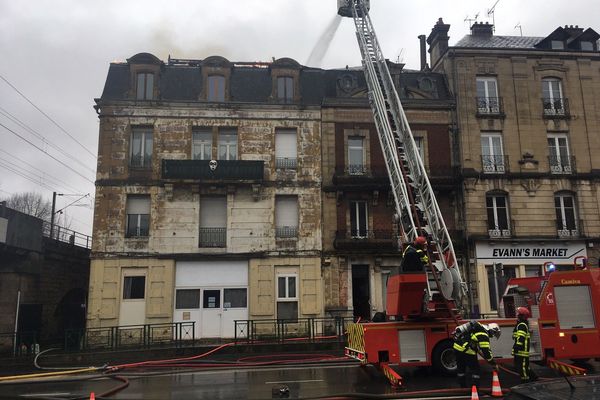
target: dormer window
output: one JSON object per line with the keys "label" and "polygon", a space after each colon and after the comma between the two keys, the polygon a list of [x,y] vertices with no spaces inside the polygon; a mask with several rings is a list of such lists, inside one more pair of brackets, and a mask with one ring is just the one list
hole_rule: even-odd
{"label": "dormer window", "polygon": [[551,43],[551,48],[554,49],[563,49],[565,48],[564,43],[563,41],[557,40],[552,40]]}
{"label": "dormer window", "polygon": [[594,51],[594,47],[593,42],[587,41],[581,41],[580,44],[581,50],[584,51]]}
{"label": "dormer window", "polygon": [[220,75],[209,75],[207,81],[208,81],[208,85],[207,100],[215,102],[225,102],[225,77]]}
{"label": "dormer window", "polygon": [[283,76],[277,78],[277,97],[279,101],[287,103],[291,103],[293,101],[294,93],[294,81],[292,77]]}
{"label": "dormer window", "polygon": [[154,74],[152,73],[143,72],[137,74],[136,97],[137,100],[151,100],[155,97],[153,95],[154,89]]}

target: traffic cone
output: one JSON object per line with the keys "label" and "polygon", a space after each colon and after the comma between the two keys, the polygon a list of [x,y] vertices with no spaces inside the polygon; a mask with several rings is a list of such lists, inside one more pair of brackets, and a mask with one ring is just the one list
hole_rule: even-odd
{"label": "traffic cone", "polygon": [[93,391],[92,393],[91,391],[89,400],[95,400],[95,395]]}
{"label": "traffic cone", "polygon": [[496,371],[494,369],[493,373],[492,386],[491,396],[494,397],[503,397],[502,389],[501,388],[498,375]]}
{"label": "traffic cone", "polygon": [[474,384],[472,387],[472,389],[471,400],[479,400],[478,391],[477,393],[477,388]]}

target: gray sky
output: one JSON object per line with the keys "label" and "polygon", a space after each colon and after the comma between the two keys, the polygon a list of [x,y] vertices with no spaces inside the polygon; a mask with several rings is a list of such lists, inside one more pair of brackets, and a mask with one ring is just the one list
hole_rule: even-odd
{"label": "gray sky", "polygon": [[[304,64],[319,38],[336,14],[336,0],[199,0],[143,1],[119,0],[91,1],[87,0],[21,1],[0,0],[0,76],[9,82],[55,122],[50,121],[4,81],[0,79],[0,123],[15,132],[0,126],[0,199],[19,192],[36,191],[51,200],[53,190],[67,194],[94,193],[95,154],[97,150],[98,120],[93,107],[93,99],[101,95],[110,61],[122,61],[139,52],[149,52],[166,61],[168,57],[201,59],[211,55],[221,55],[233,61],[267,61],[275,58],[290,57]],[[469,32],[466,17],[473,18],[479,12],[479,22],[492,21],[486,13],[496,0],[443,1],[439,0],[371,0],[373,22],[386,58],[406,63],[406,68],[419,69],[419,34],[429,34],[439,16],[450,25],[451,45]],[[499,0],[495,10],[496,35],[520,35],[515,26],[520,23],[524,36],[546,36],[559,26],[569,24],[600,31],[600,0],[573,0],[568,2],[553,0]],[[352,20],[343,19],[321,64],[312,66],[329,68],[361,65]],[[89,200],[66,208],[72,229],[91,235],[93,209]],[[58,197],[57,210],[66,206],[78,197]],[[62,164],[36,149],[35,145],[60,160]],[[33,143],[28,144],[16,134]],[[27,127],[17,124],[14,117]]]}

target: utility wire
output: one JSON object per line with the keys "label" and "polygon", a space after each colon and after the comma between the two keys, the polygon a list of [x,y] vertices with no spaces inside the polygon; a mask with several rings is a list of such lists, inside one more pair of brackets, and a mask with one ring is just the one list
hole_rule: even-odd
{"label": "utility wire", "polygon": [[90,172],[95,173],[95,170],[91,168],[83,162],[77,158],[68,153],[57,145],[54,144],[41,134],[29,126],[5,109],[0,106],[0,113],[9,119],[14,123],[38,138],[68,158],[78,163],[84,168],[88,169]]}
{"label": "utility wire", "polygon": [[77,171],[44,150],[19,134],[6,126],[0,122],[0,126],[7,130],[37,149],[50,157],[81,177],[91,183],[95,182],[91,180]]}
{"label": "utility wire", "polygon": [[11,172],[28,180],[48,190],[52,191],[56,190],[51,186],[41,181],[37,181],[37,180],[27,175],[21,171],[3,163],[4,162],[0,161],[0,167],[6,169]]}
{"label": "utility wire", "polygon": [[5,78],[0,74],[0,78],[6,83],[22,97],[37,110],[53,123],[57,127],[74,141],[78,144],[87,152],[93,157],[96,158],[96,155],[88,149],[86,147],[70,134],[60,125],[55,121],[47,114],[36,105]]}

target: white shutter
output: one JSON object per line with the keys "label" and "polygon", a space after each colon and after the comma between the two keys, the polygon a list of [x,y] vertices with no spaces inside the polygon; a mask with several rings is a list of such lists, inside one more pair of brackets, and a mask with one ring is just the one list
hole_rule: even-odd
{"label": "white shutter", "polygon": [[578,285],[576,286],[555,286],[554,291],[555,299],[560,327],[563,329],[584,328],[594,328],[595,326],[593,310],[591,302],[590,288],[586,285]]}
{"label": "white shutter", "polygon": [[288,158],[293,159],[297,158],[297,134],[295,129],[277,129],[276,132],[275,138],[276,158]]}
{"label": "white shutter", "polygon": [[200,226],[204,228],[225,228],[227,219],[227,203],[225,197],[207,197],[200,200]]}
{"label": "white shutter", "polygon": [[150,214],[150,196],[127,196],[127,204],[126,208],[127,214]]}
{"label": "white shutter", "polygon": [[298,227],[298,204],[296,196],[278,196],[276,199],[276,227]]}

